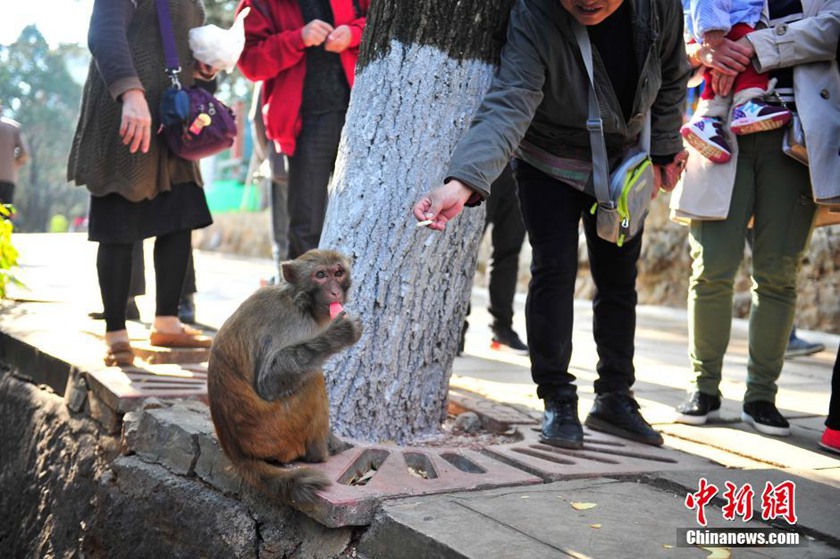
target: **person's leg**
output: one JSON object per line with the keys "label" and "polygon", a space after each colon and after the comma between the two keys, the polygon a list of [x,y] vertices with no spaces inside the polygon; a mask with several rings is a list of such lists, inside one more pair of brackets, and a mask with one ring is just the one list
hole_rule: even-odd
{"label": "person's leg", "polygon": [[326,211],[329,181],[333,170],[345,114],[337,111],[323,114],[306,116],[297,142],[296,153],[289,158],[289,183],[288,200],[289,222],[289,258],[294,259],[310,249],[317,248],[320,238]]}
{"label": "person's leg", "polygon": [[97,254],[97,270],[107,332],[121,331],[126,329],[125,318],[126,304],[129,294],[129,288],[132,269],[132,243],[112,244],[100,243]]}
{"label": "person's leg", "polygon": [[99,243],[97,255],[97,271],[106,324],[105,340],[107,349],[104,359],[105,364],[109,366],[131,365],[134,359],[126,327],[126,301],[128,297],[131,272],[131,263],[132,243],[114,244]]}
{"label": "person's leg", "polygon": [[0,204],[13,204],[15,184],[9,181],[0,181]]}
{"label": "person's leg", "polygon": [[587,244],[590,268],[596,290],[593,300],[593,333],[599,357],[596,369],[599,378],[594,382],[595,394],[630,390],[635,379],[633,366],[637,295],[635,285],[637,273],[636,265],[641,252],[642,232],[620,246],[597,237],[597,215],[585,214],[584,219],[584,228]]}
{"label": "person's leg", "polygon": [[194,324],[196,320],[195,315],[195,301],[194,296],[197,290],[194,260],[192,247],[190,247],[186,272],[183,284],[181,289],[178,306],[178,316],[180,321],[187,324]]}
{"label": "person's leg", "polygon": [[840,348],[838,348],[837,356],[835,362],[831,382],[831,392],[828,415],[825,424],[829,428],[840,432]]}
{"label": "person's leg", "polygon": [[493,183],[488,201],[488,220],[493,223],[491,234],[492,242],[492,253],[489,269],[489,312],[493,318],[494,343],[504,345],[515,351],[527,352],[527,348],[512,329],[513,312],[513,302],[516,291],[519,255],[526,234],[516,190],[516,185],[510,166],[507,166],[500,177]]}
{"label": "person's leg", "polygon": [[191,251],[190,248],[191,230],[183,230],[157,237],[155,241],[154,252],[155,277],[156,281],[156,317],[177,317],[178,303],[186,274]]}
{"label": "person's leg", "polygon": [[[742,135],[766,131],[784,126],[789,122],[792,116],[790,110],[782,106],[768,104],[764,98],[769,86],[769,75],[765,73],[760,73],[749,63],[744,70],[736,75],[733,84],[733,107],[730,128],[735,135]],[[736,41],[752,32],[754,28],[742,23],[733,26],[727,37],[731,40]]]}
{"label": "person's leg", "polygon": [[802,338],[798,337],[796,324],[795,321],[791,330],[784,356],[786,360],[794,357],[811,355],[822,351],[826,348],[824,344],[817,342],[812,342]]}
{"label": "person's leg", "polygon": [[596,399],[584,423],[590,428],[656,446],[663,444],[662,436],[647,423],[639,412],[639,407],[630,389],[636,380],[633,366],[637,295],[635,284],[637,273],[636,265],[641,252],[643,231],[620,247],[597,236],[597,216],[587,212],[584,216],[584,230],[587,242],[590,267],[596,291],[593,301],[593,332],[599,358],[596,368],[599,377],[594,384]]}
{"label": "person's leg", "polygon": [[516,173],[523,216],[532,250],[531,278],[526,301],[526,325],[530,348],[532,378],[537,385],[537,394],[541,399],[557,391],[575,393],[574,376],[567,371],[572,351],[573,302],[578,256],[578,233],[584,195],[571,187],[547,176],[524,162],[517,161]]}
{"label": "person's leg", "polygon": [[286,170],[286,156],[276,152],[272,143],[269,147],[270,151],[269,158],[272,176],[270,187],[270,205],[272,225],[272,251],[277,278],[281,277],[280,264],[289,256],[289,245],[288,174]]}
{"label": "person's leg", "polygon": [[178,307],[181,291],[183,287],[191,250],[191,230],[183,230],[160,236],[155,239],[154,258],[156,281],[156,312],[150,339],[152,345],[170,347],[210,347],[211,339],[198,331],[184,327],[178,317]]}
{"label": "person's leg", "polygon": [[745,403],[760,401],[774,402],[777,390],[776,381],[781,371],[785,352],[794,318],[797,293],[797,277],[812,229],[816,207],[812,199],[808,168],[789,158],[778,156],[778,147],[781,142],[781,130],[751,136],[756,158],[755,236],[753,258],[753,280],[750,325],[747,388],[744,398]]}
{"label": "person's leg", "polygon": [[827,418],[825,422],[826,428],[823,433],[819,442],[819,446],[828,451],[840,454],[840,350],[839,348],[834,366],[831,383],[831,393],[828,414]]}
{"label": "person's leg", "polygon": [[516,160],[513,164],[519,190],[519,195],[524,221],[532,248],[531,280],[529,286],[525,312],[533,380],[537,385],[537,394],[544,402],[545,411],[540,439],[545,443],[572,448],[582,448],[583,432],[578,416],[575,378],[568,370],[572,349],[573,301],[577,264],[578,226],[587,196],[569,186],[551,178],[522,161]]}
{"label": "person's leg", "polygon": [[691,225],[689,235],[692,263],[692,270],[689,282],[688,303],[689,357],[693,374],[687,399],[676,408],[678,422],[699,425],[718,415],[720,407],[720,386],[724,356],[728,345],[731,331],[734,278],[743,256],[747,225],[753,213],[755,176],[753,168],[755,155],[748,150],[739,154],[738,167],[727,219],[715,221],[694,221]]}

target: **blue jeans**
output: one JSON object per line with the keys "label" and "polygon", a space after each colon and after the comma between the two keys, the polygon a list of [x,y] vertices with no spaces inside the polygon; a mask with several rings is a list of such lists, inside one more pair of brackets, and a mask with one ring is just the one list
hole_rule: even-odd
{"label": "blue jeans", "polygon": [[596,290],[593,300],[593,333],[599,357],[596,369],[598,376],[593,388],[597,394],[628,390],[635,381],[633,361],[637,295],[635,287],[636,266],[641,250],[641,233],[621,247],[601,239],[597,235],[595,217],[589,212],[595,201],[593,197],[549,176],[520,160],[514,160],[514,170],[519,189],[520,203],[532,250],[531,278],[526,306],[526,318],[532,377],[537,386],[537,397],[562,397],[575,394],[574,377],[568,370],[572,352],[573,309],[578,260],[579,225],[582,219],[589,258],[590,269]]}

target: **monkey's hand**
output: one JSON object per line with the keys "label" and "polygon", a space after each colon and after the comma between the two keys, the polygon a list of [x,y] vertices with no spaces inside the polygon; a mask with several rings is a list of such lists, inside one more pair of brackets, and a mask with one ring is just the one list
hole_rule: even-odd
{"label": "monkey's hand", "polygon": [[336,350],[353,345],[360,339],[363,329],[361,321],[357,318],[350,318],[344,310],[335,317],[324,332],[324,335],[334,342]]}

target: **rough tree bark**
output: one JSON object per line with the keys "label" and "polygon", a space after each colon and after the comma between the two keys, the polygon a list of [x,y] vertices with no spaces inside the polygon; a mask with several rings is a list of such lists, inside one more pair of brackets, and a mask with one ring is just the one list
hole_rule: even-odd
{"label": "rough tree bark", "polygon": [[423,193],[443,180],[451,152],[467,126],[493,74],[512,0],[379,0],[372,3],[335,172],[321,246],[338,249],[353,258],[354,284],[348,311],[361,317],[366,331],[358,344],[329,364],[327,372],[334,429],[340,434],[364,440],[389,440],[403,442],[438,429],[445,416],[449,378],[470,293],[484,217],[484,208],[467,209],[441,233],[416,228],[410,207]]}

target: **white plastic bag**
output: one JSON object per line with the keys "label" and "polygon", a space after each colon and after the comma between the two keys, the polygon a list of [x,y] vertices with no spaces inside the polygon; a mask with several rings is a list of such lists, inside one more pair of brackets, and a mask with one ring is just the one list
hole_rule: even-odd
{"label": "white plastic bag", "polygon": [[230,29],[226,30],[211,24],[189,30],[189,44],[195,59],[217,70],[225,70],[230,71],[235,67],[243,49],[245,40],[244,33],[244,19],[251,9],[247,7],[237,15]]}

